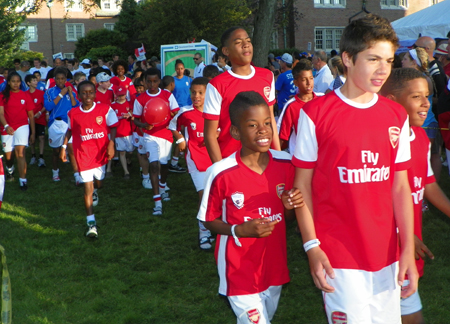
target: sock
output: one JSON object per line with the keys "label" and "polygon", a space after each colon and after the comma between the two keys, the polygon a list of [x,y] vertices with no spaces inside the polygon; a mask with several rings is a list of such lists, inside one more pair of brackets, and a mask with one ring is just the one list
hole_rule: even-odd
{"label": "sock", "polygon": [[149,179],[149,174],[142,174],[142,178],[145,179]]}
{"label": "sock", "polygon": [[155,195],[154,194],[153,199],[155,203],[155,207],[162,207],[161,196],[159,195]]}
{"label": "sock", "polygon": [[52,169],[53,175],[54,176],[58,176],[59,174],[59,169],[55,170]]}
{"label": "sock", "polygon": [[159,180],[159,189],[160,193],[164,193],[165,191],[166,183],[161,183]]}
{"label": "sock", "polygon": [[89,225],[90,222],[92,222],[96,223],[95,216],[93,213],[92,215],[90,215],[86,217],[87,219],[87,224]]}
{"label": "sock", "polygon": [[74,177],[76,177],[80,176],[79,172],[75,172],[74,175]]}
{"label": "sock", "polygon": [[27,179],[25,178],[19,178],[19,182],[21,186],[22,185],[25,183],[26,184],[27,183]]}
{"label": "sock", "polygon": [[207,231],[206,227],[204,226],[203,222],[199,221],[198,220],[200,230],[203,231]]}
{"label": "sock", "polygon": [[43,160],[43,154],[41,154],[40,153],[39,158],[42,158]]}
{"label": "sock", "polygon": [[14,172],[14,166],[13,166],[10,168],[6,166],[7,171],[10,175],[11,174]]}
{"label": "sock", "polygon": [[171,164],[172,166],[176,166],[178,163],[179,158],[174,156],[173,158],[172,156]]}

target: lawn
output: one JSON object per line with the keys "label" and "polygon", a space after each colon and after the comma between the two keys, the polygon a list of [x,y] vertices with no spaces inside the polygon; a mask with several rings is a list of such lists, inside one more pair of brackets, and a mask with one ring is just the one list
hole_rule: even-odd
{"label": "lawn", "polygon": [[[5,247],[11,279],[13,304],[13,324],[39,323],[46,324],[103,324],[236,323],[235,317],[225,300],[217,294],[218,280],[213,253],[198,249],[198,229],[196,217],[197,195],[188,174],[170,174],[168,184],[171,189],[171,201],[164,204],[164,215],[151,216],[153,204],[150,191],[141,187],[137,162],[134,157],[130,181],[123,180],[120,166],[114,167],[115,178],[104,180],[104,188],[99,191],[99,205],[95,210],[99,231],[99,239],[85,238],[86,222],[82,197],[84,189],[75,187],[69,164],[61,165],[61,182],[51,182],[51,168],[40,169],[33,164],[28,170],[29,188],[26,193],[19,190],[18,181],[6,184],[4,200],[0,214],[0,243]],[[450,323],[450,254],[448,250],[450,239],[450,220],[432,207],[424,216],[424,241],[437,257],[432,261],[426,260],[425,276],[419,284],[427,323]],[[303,251],[300,237],[294,232],[295,223],[288,224],[288,254],[291,282],[284,287],[278,310],[272,323],[326,323],[320,291],[316,289],[310,277],[306,256]],[[444,191],[450,193],[447,169],[443,168],[442,180]],[[46,151],[48,165],[50,152]]]}

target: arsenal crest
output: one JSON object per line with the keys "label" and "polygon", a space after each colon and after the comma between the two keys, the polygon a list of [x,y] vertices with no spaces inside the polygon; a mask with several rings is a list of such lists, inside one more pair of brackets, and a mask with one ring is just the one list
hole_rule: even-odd
{"label": "arsenal crest", "polygon": [[255,324],[259,323],[260,317],[260,311],[259,313],[258,309],[254,309],[247,311],[247,315],[250,322]]}
{"label": "arsenal crest", "polygon": [[277,194],[280,199],[281,199],[281,196],[283,192],[285,189],[285,185],[283,182],[282,184],[278,184],[276,187]]}
{"label": "arsenal crest", "polygon": [[231,195],[231,198],[235,206],[239,209],[241,209],[244,205],[244,194],[241,192],[236,192]]}
{"label": "arsenal crest", "polygon": [[103,117],[102,116],[98,116],[97,118],[96,116],[96,121],[98,125],[101,125],[103,121]]}
{"label": "arsenal crest", "polygon": [[190,122],[190,125],[192,129],[192,130],[196,130],[196,123],[192,122],[191,124]]}
{"label": "arsenal crest", "polygon": [[22,100],[20,101],[22,105],[25,104],[25,100],[24,99],[20,99]]}
{"label": "arsenal crest", "polygon": [[399,140],[400,133],[401,131],[399,127],[389,127],[388,132],[389,130],[389,136],[390,142],[392,146],[395,149],[397,147]]}
{"label": "arsenal crest", "polygon": [[34,103],[38,103],[36,102],[38,101],[36,97],[34,100]]}
{"label": "arsenal crest", "polygon": [[270,94],[271,89],[270,86],[266,86],[265,88],[264,86],[264,93],[265,97],[269,100]]}
{"label": "arsenal crest", "polygon": [[331,315],[332,323],[335,324],[347,324],[347,317],[346,313],[337,311],[333,311]]}

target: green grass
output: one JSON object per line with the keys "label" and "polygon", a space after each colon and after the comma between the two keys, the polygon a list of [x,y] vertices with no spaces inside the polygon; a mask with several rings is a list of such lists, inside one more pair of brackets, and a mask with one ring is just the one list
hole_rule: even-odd
{"label": "green grass", "polygon": [[[0,243],[5,247],[11,277],[13,304],[13,322],[20,324],[36,323],[49,324],[91,324],[200,323],[235,323],[235,318],[225,299],[217,295],[218,279],[213,253],[201,251],[198,247],[196,211],[198,197],[188,174],[170,174],[168,181],[173,199],[164,205],[164,214],[160,217],[151,216],[153,204],[150,191],[141,186],[137,164],[134,156],[131,181],[123,181],[120,165],[114,168],[115,178],[104,180],[104,188],[99,191],[100,203],[95,212],[99,228],[99,240],[85,238],[86,222],[82,197],[84,188],[75,188],[69,164],[61,166],[61,183],[51,182],[51,168],[39,169],[35,166],[28,166],[29,191],[20,192],[17,181],[6,184],[4,201],[0,214]],[[419,284],[427,323],[450,323],[450,254],[448,250],[450,239],[450,220],[434,209],[424,215],[424,241],[435,254],[436,260],[426,262],[425,275]],[[294,231],[295,224],[288,225],[288,258],[292,281],[284,287],[278,310],[272,323],[326,323],[320,291],[315,288],[310,276],[306,256],[302,249],[301,241]],[[447,169],[443,170],[444,191],[449,192]],[[48,163],[50,152],[46,151]]]}

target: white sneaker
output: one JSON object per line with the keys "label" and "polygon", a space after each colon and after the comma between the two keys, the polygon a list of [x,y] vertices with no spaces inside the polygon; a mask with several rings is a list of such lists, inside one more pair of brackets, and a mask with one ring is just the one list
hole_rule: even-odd
{"label": "white sneaker", "polygon": [[208,230],[204,231],[204,230],[199,229],[199,247],[203,250],[207,250],[212,248],[210,237],[211,237],[211,232]]}
{"label": "white sneaker", "polygon": [[162,215],[162,207],[158,206],[157,206],[153,208],[153,215],[155,216]]}
{"label": "white sneaker", "polygon": [[75,176],[75,185],[78,186],[82,184],[83,182],[83,181],[80,175],[76,175],[78,176]]}
{"label": "white sneaker", "polygon": [[88,225],[88,230],[86,234],[86,236],[92,238],[96,238],[98,237],[98,233],[96,223],[94,222],[89,222]]}
{"label": "white sneaker", "polygon": [[148,177],[147,179],[143,179],[142,182],[143,187],[146,189],[152,189],[152,185],[150,180]]}
{"label": "white sneaker", "polygon": [[161,200],[164,201],[170,201],[169,193],[167,192],[163,192],[159,195],[161,195]]}
{"label": "white sneaker", "polygon": [[38,163],[38,167],[44,167],[46,166],[45,161],[43,158],[39,158]]}
{"label": "white sneaker", "polygon": [[36,157],[32,157],[30,160],[29,165],[33,165],[36,164],[37,160]]}
{"label": "white sneaker", "polygon": [[52,180],[55,182],[61,181],[60,180],[59,174],[55,174],[57,175],[53,175]]}
{"label": "white sneaker", "polygon": [[97,206],[99,201],[98,193],[95,189],[93,195],[93,207]]}

